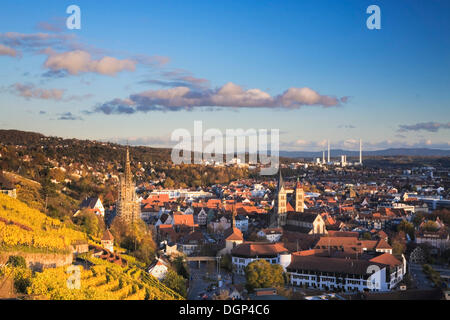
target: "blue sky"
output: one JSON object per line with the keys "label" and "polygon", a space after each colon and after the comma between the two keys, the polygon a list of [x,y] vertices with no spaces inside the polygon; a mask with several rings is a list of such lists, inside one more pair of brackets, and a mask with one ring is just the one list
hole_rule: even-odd
{"label": "blue sky", "polygon": [[[322,150],[327,138],[335,148],[357,149],[361,137],[367,150],[391,147],[425,147],[450,149],[450,1],[313,1],[197,1],[41,1],[37,4],[26,1],[3,2],[0,16],[0,128],[34,131],[56,136],[109,140],[157,146],[169,145],[170,133],[177,128],[193,129],[193,120],[203,120],[204,128],[268,128],[280,128],[280,148],[288,150]],[[69,30],[65,27],[66,9],[72,3],[81,8],[81,30]],[[381,8],[381,30],[368,30],[366,8],[373,3]]]}

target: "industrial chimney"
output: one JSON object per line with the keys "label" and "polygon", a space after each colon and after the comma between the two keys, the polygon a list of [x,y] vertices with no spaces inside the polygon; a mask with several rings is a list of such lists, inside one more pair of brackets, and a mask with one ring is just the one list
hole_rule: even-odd
{"label": "industrial chimney", "polygon": [[328,163],[330,163],[330,143],[328,139]]}
{"label": "industrial chimney", "polygon": [[359,160],[359,164],[362,165],[362,141],[360,138],[360,151]]}

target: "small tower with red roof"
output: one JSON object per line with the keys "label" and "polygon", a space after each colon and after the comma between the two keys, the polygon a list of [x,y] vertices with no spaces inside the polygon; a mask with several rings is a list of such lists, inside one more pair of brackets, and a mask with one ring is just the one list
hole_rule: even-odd
{"label": "small tower with red roof", "polygon": [[114,251],[113,244],[114,246],[114,238],[109,229],[106,229],[101,240],[102,247],[107,250],[113,253]]}

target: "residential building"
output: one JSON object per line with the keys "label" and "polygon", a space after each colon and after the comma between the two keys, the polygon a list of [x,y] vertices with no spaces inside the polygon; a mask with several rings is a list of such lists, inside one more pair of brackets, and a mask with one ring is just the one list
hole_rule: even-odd
{"label": "residential building", "polygon": [[285,247],[280,243],[272,243],[250,242],[246,242],[237,246],[231,251],[232,259],[232,264],[234,272],[238,274],[245,274],[245,267],[250,263],[254,261],[263,259],[272,264],[279,264],[285,267],[290,264],[290,259],[291,255]]}

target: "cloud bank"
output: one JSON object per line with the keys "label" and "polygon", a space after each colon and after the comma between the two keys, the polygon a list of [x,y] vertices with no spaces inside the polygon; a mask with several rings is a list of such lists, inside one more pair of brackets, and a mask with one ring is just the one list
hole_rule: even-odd
{"label": "cloud bank", "polygon": [[26,84],[16,83],[10,87],[11,91],[15,94],[24,98],[29,99],[33,98],[36,99],[53,100],[57,100],[57,101],[62,99],[65,91],[64,89],[46,89],[38,88],[30,84]]}
{"label": "cloud bank", "polygon": [[61,53],[56,53],[51,50],[47,50],[49,56],[43,65],[54,72],[59,71],[65,71],[72,75],[77,75],[81,73],[91,72],[111,76],[115,75],[119,72],[126,71],[135,71],[136,66],[136,62],[128,59],[119,60],[117,58],[106,56],[98,60],[93,59],[90,53],[81,50],[77,50]]}
{"label": "cloud bank", "polygon": [[71,101],[81,101],[92,97],[92,94],[78,95],[65,96],[66,90],[64,89],[47,89],[39,88],[32,84],[15,83],[9,87],[9,92],[18,96],[28,99],[34,99],[51,100],[68,102]]}
{"label": "cloud bank", "polygon": [[401,125],[400,124],[398,132],[415,131],[420,131],[422,130],[430,132],[436,132],[440,130],[441,129],[450,129],[450,122],[446,123],[430,122],[422,122],[424,123],[419,123],[411,125]]}
{"label": "cloud bank", "polygon": [[17,50],[32,51],[38,51],[46,48],[51,47],[55,49],[66,49],[70,46],[69,43],[75,39],[74,35],[68,34],[56,34],[40,33],[26,34],[15,32],[7,32],[5,33],[0,33],[0,42],[7,46],[11,47]]}
{"label": "cloud bank", "polygon": [[155,90],[149,90],[136,94],[131,95],[126,99],[115,99],[99,105],[95,106],[93,112],[108,114],[132,114],[138,112],[161,111],[170,111],[191,110],[195,108],[202,107],[239,108],[273,108],[296,109],[306,106],[337,107],[343,103],[344,99],[326,95],[322,95],[312,89],[306,87],[302,88],[289,88],[283,93],[273,97],[269,94],[259,89],[251,89],[245,90],[240,86],[230,82],[215,90],[207,89],[194,90],[185,86],[181,86],[167,89]]}
{"label": "cloud bank", "polygon": [[67,120],[71,121],[78,120],[83,120],[83,118],[75,115],[70,112],[66,112],[59,115],[58,120]]}
{"label": "cloud bank", "polygon": [[202,89],[207,89],[210,85],[210,81],[207,79],[194,77],[192,73],[186,70],[182,69],[175,69],[177,70],[163,72],[161,76],[166,80],[160,80],[154,79],[146,80],[139,82],[142,84],[153,84],[158,85],[162,87],[188,87],[195,90]]}

